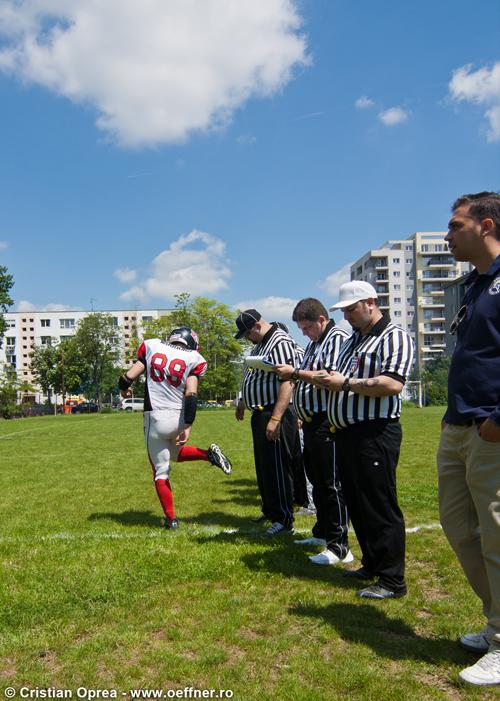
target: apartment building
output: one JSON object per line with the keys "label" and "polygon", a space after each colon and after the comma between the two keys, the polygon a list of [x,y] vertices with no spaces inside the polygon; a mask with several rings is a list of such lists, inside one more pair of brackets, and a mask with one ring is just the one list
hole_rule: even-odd
{"label": "apartment building", "polygon": [[[466,274],[448,283],[444,286],[444,312],[446,329],[448,329],[457,313],[462,305],[462,301],[468,287],[467,282],[470,275]],[[448,333],[446,335],[446,346],[445,350],[446,354],[451,356],[455,347],[456,337]]]}
{"label": "apartment building", "polygon": [[446,339],[444,291],[445,285],[469,271],[470,264],[457,262],[448,252],[448,247],[444,240],[445,232],[417,232],[405,239],[388,241],[379,248],[369,251],[351,266],[351,279],[362,279],[371,283],[377,291],[381,308],[389,311],[393,321],[409,332],[415,342],[416,350],[416,364],[419,371],[423,369],[427,361],[443,353],[446,348]]}
{"label": "apartment building", "polygon": [[378,293],[378,299],[380,308],[389,312],[394,322],[409,332],[415,341],[414,319],[415,315],[414,279],[414,242],[407,240],[390,240],[377,249],[370,250],[351,266],[351,279],[362,279],[372,284]]}
{"label": "apartment building", "polygon": [[[30,368],[30,355],[35,346],[42,346],[55,344],[61,342],[75,334],[78,323],[92,312],[79,310],[71,311],[56,311],[9,312],[4,315],[7,327],[0,354],[0,368],[6,363],[16,368],[19,380],[35,384]],[[143,323],[155,319],[168,315],[173,310],[169,309],[148,309],[144,310],[115,310],[104,312],[110,315],[114,323],[120,330],[123,341],[122,351],[124,356],[127,352],[129,345],[137,336],[141,337]]]}

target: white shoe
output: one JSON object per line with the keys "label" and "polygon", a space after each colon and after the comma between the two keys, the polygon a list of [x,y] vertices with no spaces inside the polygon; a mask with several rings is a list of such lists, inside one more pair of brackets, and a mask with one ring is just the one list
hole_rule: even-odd
{"label": "white shoe", "polygon": [[351,551],[349,550],[345,557],[340,561],[344,564],[347,564],[353,562],[355,558]]}
{"label": "white shoe", "polygon": [[353,561],[354,557],[350,549],[345,557],[346,558],[341,559],[331,551],[327,549],[318,554],[314,556],[310,556],[309,558],[314,564],[325,565],[334,565],[342,563],[348,563]]}
{"label": "white shoe", "polygon": [[462,635],[459,641],[462,647],[469,651],[483,654],[488,651],[490,643],[490,630],[488,626],[485,626],[482,630],[477,633],[470,633]]}
{"label": "white shoe", "polygon": [[294,543],[300,545],[319,545],[325,547],[326,547],[326,541],[325,539],[313,537],[310,537],[305,539],[299,540],[294,540]]}
{"label": "white shoe", "polygon": [[459,674],[460,679],[469,683],[477,685],[486,686],[500,685],[500,647],[489,652],[479,659],[476,664],[461,671]]}

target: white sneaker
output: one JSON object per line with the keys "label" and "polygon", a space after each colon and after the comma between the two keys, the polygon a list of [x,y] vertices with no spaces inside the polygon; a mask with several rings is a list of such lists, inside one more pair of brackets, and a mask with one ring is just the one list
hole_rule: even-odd
{"label": "white sneaker", "polygon": [[344,564],[347,564],[353,562],[355,558],[351,551],[349,550],[345,557],[340,561]]}
{"label": "white sneaker", "polygon": [[341,559],[331,551],[327,549],[318,554],[314,556],[310,556],[309,558],[314,564],[325,565],[334,565],[342,563],[348,563],[353,561],[354,557],[350,549],[345,557],[346,558]]}
{"label": "white sneaker", "polygon": [[326,541],[325,539],[313,537],[310,537],[305,539],[299,540],[294,540],[294,543],[300,545],[319,545],[325,547],[326,547]]}
{"label": "white sneaker", "polygon": [[265,536],[272,537],[277,535],[288,534],[292,533],[293,529],[285,527],[284,525],[278,522],[274,522],[265,532]]}
{"label": "white sneaker", "polygon": [[495,649],[481,657],[476,664],[461,671],[459,674],[460,679],[469,683],[477,685],[486,686],[500,685],[500,649]]}
{"label": "white sneaker", "polygon": [[488,651],[490,643],[490,630],[488,626],[485,626],[482,630],[477,633],[470,633],[462,635],[459,641],[462,647],[469,651],[483,654]]}

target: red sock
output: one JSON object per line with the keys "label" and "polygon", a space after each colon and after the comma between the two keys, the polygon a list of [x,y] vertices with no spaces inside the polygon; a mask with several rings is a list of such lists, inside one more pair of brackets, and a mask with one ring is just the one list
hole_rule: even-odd
{"label": "red sock", "polygon": [[178,453],[177,462],[189,461],[196,460],[208,460],[208,451],[199,448],[194,446],[186,446],[181,447]]}
{"label": "red sock", "polygon": [[175,518],[173,495],[170,483],[168,479],[164,480],[155,480],[155,488],[165,515],[167,518],[171,519]]}

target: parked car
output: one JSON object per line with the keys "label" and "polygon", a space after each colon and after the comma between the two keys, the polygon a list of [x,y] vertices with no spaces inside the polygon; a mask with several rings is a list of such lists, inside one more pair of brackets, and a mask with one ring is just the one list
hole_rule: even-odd
{"label": "parked car", "polygon": [[126,398],[121,401],[120,410],[131,412],[134,411],[144,411],[144,400],[141,398]]}
{"label": "parked car", "polygon": [[71,414],[93,413],[98,412],[98,405],[92,402],[83,402],[76,405],[71,408]]}

